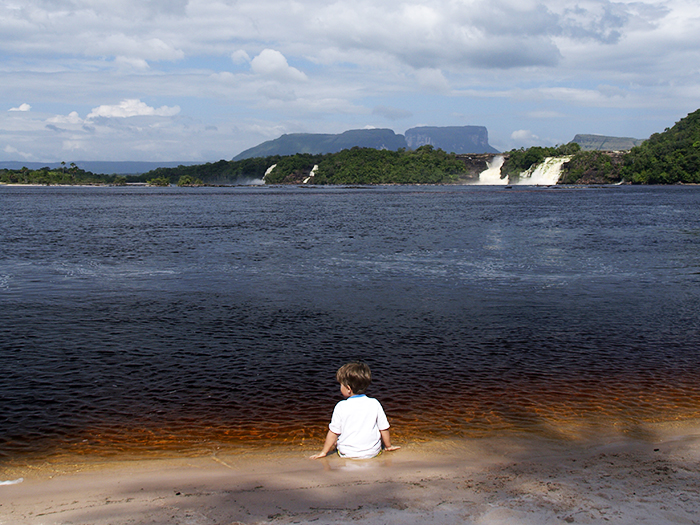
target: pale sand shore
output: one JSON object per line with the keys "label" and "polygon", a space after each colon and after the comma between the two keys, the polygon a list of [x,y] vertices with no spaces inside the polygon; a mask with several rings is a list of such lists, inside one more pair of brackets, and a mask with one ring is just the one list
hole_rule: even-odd
{"label": "pale sand shore", "polygon": [[573,523],[599,523],[700,524],[700,427],[686,428],[682,432],[660,433],[637,440],[619,436],[600,439],[596,443],[519,437],[408,445],[398,451],[365,461],[346,461],[337,457],[312,462],[305,457],[314,450],[261,452],[203,457],[115,462],[108,464],[48,466],[23,470],[24,482],[0,486],[0,524],[14,525],[89,524],[99,525],[146,524],[219,525],[273,523],[347,524],[361,522],[373,524],[494,524],[541,525]]}

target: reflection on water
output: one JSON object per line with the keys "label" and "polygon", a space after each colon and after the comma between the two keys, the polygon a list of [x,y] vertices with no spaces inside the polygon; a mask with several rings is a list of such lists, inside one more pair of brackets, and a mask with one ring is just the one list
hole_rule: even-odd
{"label": "reflection on water", "polygon": [[317,449],[338,396],[334,370],[349,359],[363,359],[371,365],[376,379],[369,392],[383,402],[399,442],[517,432],[569,437],[579,429],[616,428],[629,433],[646,424],[700,417],[700,225],[698,188],[529,189],[422,187],[300,189],[267,187],[222,189],[0,188],[0,356],[4,367],[0,382],[0,455],[5,463],[66,454],[107,455],[209,452],[221,447],[279,444]]}

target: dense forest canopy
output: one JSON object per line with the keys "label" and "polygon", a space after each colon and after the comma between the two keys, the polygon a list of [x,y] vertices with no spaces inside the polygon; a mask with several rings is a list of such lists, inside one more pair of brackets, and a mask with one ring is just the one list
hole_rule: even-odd
{"label": "dense forest canopy", "polygon": [[[295,184],[305,182],[315,184],[377,184],[456,183],[465,180],[465,164],[457,155],[426,145],[413,150],[402,149],[391,150],[355,147],[335,153],[323,154],[302,153],[286,156],[271,156],[167,168],[159,168],[138,176],[101,175],[85,171],[72,164],[53,169],[47,167],[36,170],[24,168],[18,170],[0,169],[0,184],[125,184],[131,181],[163,186],[174,185],[187,186],[241,184],[263,180],[269,184]],[[652,135],[649,139],[627,153],[582,151],[576,142],[554,147],[534,147],[507,152],[501,171],[504,176],[514,177],[540,163],[547,157],[568,156],[569,160],[563,167],[560,183],[577,184],[626,182],[636,184],[700,183],[700,108],[663,132]]]}
{"label": "dense forest canopy", "polygon": [[430,144],[413,150],[402,149],[395,151],[356,147],[333,154],[320,155],[300,154],[281,159],[273,171],[264,179],[268,183],[280,183],[301,182],[310,175],[313,167],[317,166],[313,178],[313,184],[381,184],[444,183],[456,182],[465,170],[465,165],[453,154],[448,154],[441,150],[435,150]]}
{"label": "dense forest canopy", "polygon": [[76,164],[72,163],[68,166],[64,161],[61,168],[53,169],[46,167],[35,170],[24,168],[17,170],[0,169],[0,183],[9,184],[29,184],[52,185],[97,184],[122,184],[126,183],[126,177],[115,175],[104,175],[96,174],[80,169]]}
{"label": "dense forest canopy", "polygon": [[625,180],[633,183],[652,184],[700,183],[700,108],[682,119],[671,128],[661,133],[654,134],[642,144],[633,148],[626,157],[622,171],[622,175]]}
{"label": "dense forest canopy", "polygon": [[536,146],[526,149],[513,150],[507,153],[507,159],[504,163],[501,169],[502,174],[511,176],[519,174],[542,162],[548,157],[570,156],[579,152],[581,148],[577,143],[571,142],[571,143],[559,146],[549,147],[540,147]]}
{"label": "dense forest canopy", "polygon": [[172,184],[176,184],[184,177],[214,185],[239,184],[249,181],[263,178],[267,169],[272,165],[278,162],[283,157],[277,156],[244,159],[237,161],[221,160],[217,162],[197,165],[183,166],[172,168],[158,168],[140,176],[146,181],[163,178],[169,179]]}

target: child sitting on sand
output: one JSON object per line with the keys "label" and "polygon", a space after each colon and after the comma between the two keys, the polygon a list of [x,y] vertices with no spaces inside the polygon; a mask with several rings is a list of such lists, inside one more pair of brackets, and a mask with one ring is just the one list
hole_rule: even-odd
{"label": "child sitting on sand", "polygon": [[374,457],[382,451],[382,443],[386,451],[396,450],[401,447],[391,445],[389,424],[381,405],[378,400],[366,396],[365,392],[371,381],[371,370],[366,364],[359,362],[352,362],[341,367],[336,374],[336,378],[340,385],[340,391],[345,399],[336,404],[322,451],[312,456],[311,459],[318,459],[326,456],[337,447],[339,455],[346,458],[363,459]]}

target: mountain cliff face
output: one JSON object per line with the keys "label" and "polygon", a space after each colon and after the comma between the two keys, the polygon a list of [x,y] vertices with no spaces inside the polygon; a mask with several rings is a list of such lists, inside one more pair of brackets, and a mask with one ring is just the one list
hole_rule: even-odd
{"label": "mountain cliff face", "polygon": [[498,151],[489,145],[487,128],[483,126],[426,127],[415,127],[406,131],[405,136],[408,147],[414,149],[428,144],[450,153],[466,154],[489,153],[498,153]]}
{"label": "mountain cliff face", "polygon": [[337,152],[354,147],[395,150],[407,147],[403,135],[398,135],[389,129],[364,129],[347,131],[341,134],[288,134],[246,150],[234,157],[234,161],[249,158],[277,155],[285,156],[300,153],[321,154]]}
{"label": "mountain cliff face", "polygon": [[488,132],[484,126],[461,126],[459,127],[419,127],[406,130],[406,136],[395,134],[391,129],[372,129],[352,130],[339,134],[287,134],[244,151],[235,157],[234,161],[257,157],[266,157],[276,155],[286,156],[301,153],[317,154],[334,153],[355,147],[395,150],[403,148],[414,149],[424,145],[431,145],[448,153],[499,153],[488,144]]}

